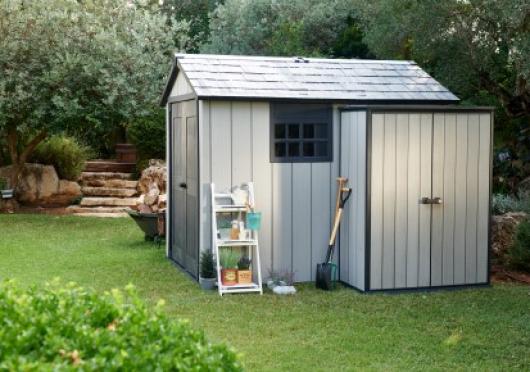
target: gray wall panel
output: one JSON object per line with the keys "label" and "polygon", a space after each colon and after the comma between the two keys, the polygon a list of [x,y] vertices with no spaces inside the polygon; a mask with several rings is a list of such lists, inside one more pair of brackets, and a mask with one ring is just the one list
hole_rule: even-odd
{"label": "gray wall panel", "polygon": [[477,228],[477,282],[484,283],[488,281],[488,239],[489,215],[490,177],[490,150],[492,122],[489,114],[480,114],[479,156],[478,173],[478,205]]}
{"label": "gray wall panel", "polygon": [[312,267],[310,280],[315,280],[315,275],[316,265],[325,260],[325,250],[329,242],[331,212],[329,208],[331,196],[335,194],[335,184],[332,180],[325,182],[329,177],[331,171],[331,167],[329,163],[315,163],[311,165],[311,197],[312,201],[311,206],[311,255]]}
{"label": "gray wall panel", "polygon": [[297,277],[306,278],[311,278],[311,273],[313,270],[311,252],[311,220],[312,216],[311,211],[311,164],[307,163],[297,163],[292,165],[292,235],[293,239],[292,244],[292,269],[296,274]]}
{"label": "gray wall panel", "polygon": [[477,233],[478,199],[478,185],[479,141],[480,137],[479,128],[479,118],[478,114],[468,114],[468,153],[467,176],[466,228],[466,252],[465,256],[466,264],[466,268],[465,283],[477,283]]}
{"label": "gray wall panel", "polygon": [[272,201],[273,251],[273,268],[276,270],[292,270],[292,245],[293,241],[292,230],[292,164],[284,163],[274,163],[272,166]]}
{"label": "gray wall panel", "polygon": [[[432,183],[432,176],[431,172],[432,162],[432,114],[423,112],[420,116],[420,193],[418,199],[422,197],[431,197]],[[422,287],[430,285],[430,241],[431,235],[430,231],[431,221],[431,208],[427,205],[419,205],[419,244],[418,248],[419,252],[418,263],[418,286]]]}
{"label": "gray wall panel", "polygon": [[382,262],[382,288],[395,288],[395,241],[396,201],[397,197],[396,192],[396,114],[384,114],[384,120],[383,178],[383,200],[382,225],[383,229],[382,233],[383,237]]}

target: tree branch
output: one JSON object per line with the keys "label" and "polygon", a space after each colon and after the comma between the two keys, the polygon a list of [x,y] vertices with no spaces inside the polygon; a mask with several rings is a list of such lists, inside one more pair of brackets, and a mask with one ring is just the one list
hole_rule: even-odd
{"label": "tree branch", "polygon": [[20,163],[25,163],[26,161],[29,156],[37,146],[39,144],[46,138],[48,134],[46,130],[43,130],[33,138],[28,144],[20,155],[19,160]]}

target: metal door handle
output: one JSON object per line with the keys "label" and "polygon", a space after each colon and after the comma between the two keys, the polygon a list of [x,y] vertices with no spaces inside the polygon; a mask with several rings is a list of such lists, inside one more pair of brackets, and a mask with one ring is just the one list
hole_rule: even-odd
{"label": "metal door handle", "polygon": [[439,197],[430,198],[428,197],[423,197],[420,202],[421,204],[438,205],[443,203],[443,200]]}
{"label": "metal door handle", "polygon": [[179,184],[179,188],[180,187],[184,189],[188,188],[187,187],[187,184],[183,182]]}

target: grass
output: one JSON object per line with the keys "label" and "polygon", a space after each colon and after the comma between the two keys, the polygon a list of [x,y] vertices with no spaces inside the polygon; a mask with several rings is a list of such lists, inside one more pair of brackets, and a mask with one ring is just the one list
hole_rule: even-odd
{"label": "grass", "polygon": [[164,258],[164,249],[145,242],[139,229],[128,219],[99,219],[63,216],[25,215],[0,215],[0,278],[14,278],[23,285],[41,284],[56,277],[100,290],[122,287],[131,282],[136,285],[142,297],[149,301],[165,298],[169,315],[189,319],[194,327],[204,329],[210,339],[227,342],[242,354],[243,363],[250,370],[321,370],[386,369],[393,370],[428,369],[460,369],[495,370],[530,369],[530,288],[521,285],[499,284],[489,288],[390,295],[386,294],[363,295],[345,287],[332,292],[317,291],[310,284],[298,285],[299,294],[291,297],[280,297],[267,293],[263,295],[229,295],[222,298],[213,292],[207,294]]}

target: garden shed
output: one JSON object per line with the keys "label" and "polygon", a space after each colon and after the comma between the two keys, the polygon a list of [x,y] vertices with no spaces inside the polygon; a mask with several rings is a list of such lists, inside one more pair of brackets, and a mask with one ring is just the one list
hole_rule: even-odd
{"label": "garden shed", "polygon": [[169,193],[167,256],[197,279],[199,251],[212,248],[210,183],[214,182],[217,189],[224,189],[253,180],[256,208],[263,213],[260,234],[261,266],[265,273],[269,269],[294,271],[296,281],[314,281],[316,264],[324,260],[335,206],[336,178],[340,175],[348,178],[353,194],[346,208],[335,255],[341,281],[362,291],[488,284],[488,269],[492,123],[492,109],[457,106],[459,99],[411,61],[397,61],[262,57],[178,54],[175,60],[161,103],[167,110]]}

